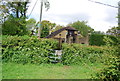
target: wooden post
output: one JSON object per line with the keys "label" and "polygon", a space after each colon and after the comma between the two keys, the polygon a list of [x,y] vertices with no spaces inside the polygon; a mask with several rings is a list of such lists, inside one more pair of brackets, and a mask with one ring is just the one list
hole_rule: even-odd
{"label": "wooden post", "polygon": [[59,43],[58,46],[60,50],[62,47],[61,35],[60,33],[59,35]]}

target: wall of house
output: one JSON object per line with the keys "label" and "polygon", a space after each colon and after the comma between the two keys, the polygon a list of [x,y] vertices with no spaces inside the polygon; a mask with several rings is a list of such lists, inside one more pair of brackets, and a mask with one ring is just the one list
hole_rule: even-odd
{"label": "wall of house", "polygon": [[83,37],[79,38],[79,43],[81,44],[85,44],[89,45],[89,36],[85,36],[87,37]]}
{"label": "wall of house", "polygon": [[[68,31],[65,30],[61,32],[52,38],[60,40],[58,39],[61,38],[60,42],[61,41],[62,42],[63,41],[68,43],[72,43],[74,42],[70,40],[74,38],[68,37],[67,39],[66,36],[68,32]],[[73,33],[76,34],[75,37],[75,42],[73,43],[85,44],[89,45],[89,36],[84,37],[80,37],[79,39],[78,32],[76,31]]]}
{"label": "wall of house", "polygon": [[[65,30],[61,32],[55,36],[53,37],[56,38],[66,38],[67,31]],[[60,35],[61,33],[61,37]]]}
{"label": "wall of house", "polygon": [[78,35],[78,32],[76,31],[73,33]]}

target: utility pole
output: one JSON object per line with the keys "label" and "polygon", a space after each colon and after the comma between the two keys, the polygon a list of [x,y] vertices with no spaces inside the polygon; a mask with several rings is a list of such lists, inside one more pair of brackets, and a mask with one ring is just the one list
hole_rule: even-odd
{"label": "utility pole", "polygon": [[47,7],[47,11],[50,7],[50,3],[46,0],[41,0],[40,3],[41,4],[40,9],[40,18],[39,22],[38,35],[37,35],[39,39],[41,36],[42,24],[41,25],[42,15],[43,3],[44,3],[46,9]]}
{"label": "utility pole", "polygon": [[40,10],[40,16],[39,23],[38,34],[38,38],[42,37],[41,36],[41,31],[42,27],[41,29],[42,25],[41,27],[42,14],[43,2],[43,0],[41,0],[40,5],[41,3]]}
{"label": "utility pole", "polygon": [[118,3],[118,27],[120,27],[120,0]]}

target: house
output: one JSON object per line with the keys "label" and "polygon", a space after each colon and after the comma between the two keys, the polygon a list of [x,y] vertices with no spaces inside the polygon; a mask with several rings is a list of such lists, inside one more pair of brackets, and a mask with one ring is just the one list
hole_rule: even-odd
{"label": "house", "polygon": [[72,27],[65,27],[63,28],[51,33],[51,34],[46,37],[47,38],[53,38],[58,40],[63,43],[75,43],[88,44],[88,37],[82,37],[82,36],[78,30]]}

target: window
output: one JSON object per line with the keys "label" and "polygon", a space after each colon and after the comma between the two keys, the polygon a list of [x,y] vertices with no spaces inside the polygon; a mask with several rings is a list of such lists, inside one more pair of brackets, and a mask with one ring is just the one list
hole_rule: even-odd
{"label": "window", "polygon": [[61,36],[61,34],[58,35]]}

